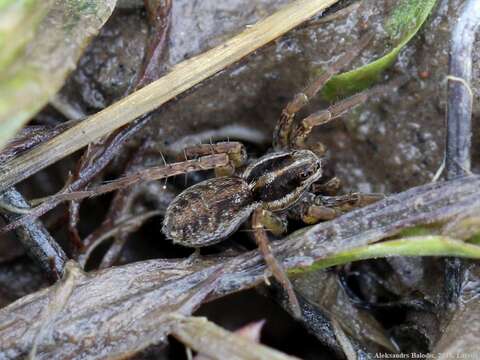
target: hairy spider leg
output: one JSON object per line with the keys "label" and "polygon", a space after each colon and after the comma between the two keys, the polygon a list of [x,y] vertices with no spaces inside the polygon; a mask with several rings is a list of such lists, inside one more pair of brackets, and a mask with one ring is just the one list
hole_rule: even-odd
{"label": "hairy spider leg", "polygon": [[261,207],[256,208],[254,211],[252,217],[252,226],[255,239],[259,250],[263,257],[268,269],[269,269],[274,277],[280,284],[287,293],[291,309],[295,317],[302,318],[302,314],[300,305],[295,293],[293,286],[288,278],[282,265],[278,261],[274,255],[269,244],[267,233],[261,219],[265,219],[267,210],[266,210]]}
{"label": "hairy spider leg", "polygon": [[313,184],[311,188],[311,192],[315,194],[319,194],[328,195],[332,196],[338,194],[342,187],[342,182],[340,178],[336,176],[333,176],[326,181],[319,183],[318,182]]}
{"label": "hairy spider leg", "polygon": [[264,229],[270,232],[276,236],[280,236],[287,232],[287,223],[286,219],[281,217],[273,212],[265,210],[258,215],[258,219],[262,225]]}
{"label": "hairy spider leg", "polygon": [[298,93],[287,105],[282,111],[281,115],[274,132],[273,143],[274,149],[279,150],[289,148],[293,121],[296,113],[304,107],[319,91],[326,83],[330,79],[343,68],[349,65],[370,42],[373,36],[369,34],[361,38],[357,47],[347,52],[336,61],[333,65],[328,68],[302,92]]}
{"label": "hairy spider leg", "polygon": [[367,100],[369,95],[369,91],[359,93],[338,102],[330,106],[325,110],[321,110],[310,115],[302,120],[292,133],[289,145],[290,148],[308,148],[313,151],[319,156],[323,156],[326,152],[326,148],[322,143],[318,142],[314,145],[308,147],[305,143],[306,139],[307,139],[314,127],[324,125],[346,113]]}
{"label": "hairy spider leg", "polygon": [[221,167],[215,169],[215,174],[217,177],[224,176],[232,176],[237,168],[245,164],[246,158],[246,151],[245,147],[242,143],[234,141],[229,141],[225,142],[203,144],[187,147],[184,149],[185,153],[188,158],[193,158],[208,155],[226,153],[230,160],[228,165]]}
{"label": "hairy spider leg", "polygon": [[373,193],[364,193],[355,192],[336,196],[331,196],[315,195],[310,193],[292,210],[292,214],[294,214],[306,224],[313,224],[322,221],[331,220],[341,215],[354,209],[369,205],[385,198],[385,194]]}

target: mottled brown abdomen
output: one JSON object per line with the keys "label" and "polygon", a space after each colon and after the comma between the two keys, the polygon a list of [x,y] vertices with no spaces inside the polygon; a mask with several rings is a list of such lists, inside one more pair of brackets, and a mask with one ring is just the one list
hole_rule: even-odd
{"label": "mottled brown abdomen", "polygon": [[166,237],[181,245],[191,247],[201,247],[220,242],[233,233],[246,220],[257,205],[253,201],[251,192],[246,181],[237,177],[220,177],[204,181],[187,189],[177,196],[167,209],[162,230]]}

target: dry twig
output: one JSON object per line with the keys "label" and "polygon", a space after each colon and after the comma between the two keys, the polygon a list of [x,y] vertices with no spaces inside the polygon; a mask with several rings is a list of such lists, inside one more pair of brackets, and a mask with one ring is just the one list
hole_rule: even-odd
{"label": "dry twig", "polygon": [[[480,0],[469,0],[465,4],[452,34],[448,82],[447,132],[447,142],[445,158],[445,164],[447,179],[451,179],[469,174],[471,165],[471,133],[472,103],[473,99],[470,84],[472,68],[472,51],[475,38],[475,33],[480,23]],[[462,263],[460,259],[446,259],[446,290],[451,302],[455,303],[460,291],[463,274]]]}
{"label": "dry twig", "polygon": [[[37,262],[49,278],[56,280],[62,276],[67,257],[62,249],[53,238],[43,224],[37,221],[30,221],[23,226],[17,229],[17,234],[18,238],[25,248],[33,260]],[[13,188],[13,187],[0,194],[0,211],[3,217],[12,222],[19,218],[19,214],[12,213],[5,208],[6,205],[18,209],[28,211],[31,209],[29,204],[18,191]]]}
{"label": "dry twig", "polygon": [[446,164],[447,178],[450,179],[467,174],[470,172],[471,153],[471,129],[472,103],[473,99],[470,84],[472,73],[472,53],[476,30],[480,24],[480,2],[476,0],[470,0],[465,3],[461,14],[456,24],[452,34],[448,81],[448,118],[446,160]]}

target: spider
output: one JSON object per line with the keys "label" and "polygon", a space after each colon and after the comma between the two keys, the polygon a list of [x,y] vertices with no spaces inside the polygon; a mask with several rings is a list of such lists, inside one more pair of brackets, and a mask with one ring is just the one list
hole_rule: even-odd
{"label": "spider", "polygon": [[281,266],[269,250],[266,228],[275,235],[280,235],[286,231],[286,217],[292,216],[300,219],[307,223],[314,223],[321,220],[328,220],[354,207],[363,206],[379,199],[380,195],[354,193],[338,196],[325,196],[325,193],[336,193],[340,187],[340,180],[336,177],[324,180],[325,155],[326,147],[319,143],[308,147],[306,140],[314,127],[328,123],[366,100],[368,93],[359,93],[332,105],[328,108],[314,113],[297,123],[294,120],[295,114],[309,102],[332,76],[348,65],[369,40],[362,39],[358,48],[344,54],[331,68],[326,71],[302,92],[296,95],[283,110],[273,136],[273,151],[253,161],[242,169],[246,159],[245,148],[239,143],[220,143],[213,145],[203,145],[187,149],[187,156],[201,156],[213,151],[222,151],[228,154],[231,164],[218,172],[217,177],[203,181],[186,189],[175,198],[168,207],[164,219],[162,230],[166,237],[176,243],[188,247],[199,248],[217,243],[227,238],[251,217],[254,236],[271,272],[287,291],[294,314],[301,317],[300,309],[292,287]]}

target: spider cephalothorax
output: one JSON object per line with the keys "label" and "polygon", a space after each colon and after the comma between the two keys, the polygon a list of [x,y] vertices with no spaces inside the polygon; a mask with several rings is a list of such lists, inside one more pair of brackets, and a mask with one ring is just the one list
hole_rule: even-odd
{"label": "spider cephalothorax", "polygon": [[244,172],[242,176],[249,185],[254,199],[260,203],[266,210],[275,211],[283,210],[295,204],[307,189],[322,176],[322,161],[311,150],[297,150],[288,152],[278,152],[266,155],[249,165]]}

